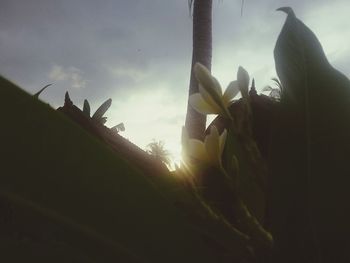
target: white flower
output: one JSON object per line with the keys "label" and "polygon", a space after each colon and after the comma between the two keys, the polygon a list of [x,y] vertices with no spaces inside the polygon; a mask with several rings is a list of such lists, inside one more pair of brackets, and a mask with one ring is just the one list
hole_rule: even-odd
{"label": "white flower", "polygon": [[226,129],[220,136],[217,129],[215,126],[212,126],[209,134],[205,138],[204,142],[196,139],[190,139],[188,135],[187,130],[183,126],[182,135],[182,141],[183,159],[184,163],[190,167],[195,166],[203,166],[210,165],[218,167],[222,167],[221,157],[224,149],[227,133]]}
{"label": "white flower", "polygon": [[220,114],[228,118],[233,119],[229,111],[228,112],[228,107],[231,103],[234,97],[241,91],[243,98],[248,94],[249,76],[246,70],[241,67],[239,67],[237,75],[237,81],[233,81],[229,84],[224,93],[222,93],[222,89],[219,83],[216,78],[212,76],[208,69],[200,63],[196,63],[195,68],[194,66],[195,75],[199,83],[199,93],[194,94],[190,96],[189,101],[190,104],[194,109],[203,114]]}

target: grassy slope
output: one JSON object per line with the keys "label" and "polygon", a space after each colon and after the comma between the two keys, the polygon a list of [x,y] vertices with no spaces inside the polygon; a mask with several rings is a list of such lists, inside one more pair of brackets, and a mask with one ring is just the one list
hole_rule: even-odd
{"label": "grassy slope", "polygon": [[[215,262],[215,258],[199,236],[172,203],[172,197],[165,198],[166,193],[161,191],[162,184],[152,183],[139,171],[133,168],[107,148],[76,125],[43,103],[35,99],[5,79],[0,78],[0,110],[2,114],[0,134],[1,142],[0,150],[1,162],[0,189],[3,199],[8,199],[15,209],[26,211],[21,214],[29,219],[35,214],[40,214],[40,218],[48,219],[63,227],[72,241],[70,246],[98,262],[100,257],[117,259],[124,261],[161,262]],[[169,189],[171,184],[164,182]],[[18,244],[11,249],[18,248]]]}

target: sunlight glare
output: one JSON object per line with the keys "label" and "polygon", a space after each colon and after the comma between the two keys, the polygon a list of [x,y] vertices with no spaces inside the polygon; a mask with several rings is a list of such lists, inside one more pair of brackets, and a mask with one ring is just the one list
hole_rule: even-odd
{"label": "sunlight glare", "polygon": [[119,133],[124,137],[144,150],[148,144],[153,140],[165,142],[165,149],[169,151],[171,155],[170,157],[173,163],[179,164],[181,159],[181,128],[184,123],[186,105],[185,101],[174,100],[168,90],[163,88],[153,88],[152,93],[146,90],[134,94],[130,96],[124,101],[115,101],[111,107],[109,112],[109,116],[107,126],[115,125],[115,123],[123,122],[125,125],[125,132]]}

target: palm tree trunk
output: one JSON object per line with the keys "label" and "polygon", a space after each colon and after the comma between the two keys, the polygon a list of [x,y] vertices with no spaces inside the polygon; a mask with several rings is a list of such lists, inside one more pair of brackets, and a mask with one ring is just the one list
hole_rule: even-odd
{"label": "palm tree trunk", "polygon": [[[193,45],[192,60],[190,81],[189,90],[189,95],[193,94],[198,92],[198,83],[194,75],[193,69],[196,62],[200,63],[207,67],[210,71],[211,67],[212,51],[212,0],[193,0]],[[189,134],[189,138],[203,139],[204,135],[205,128],[206,122],[206,116],[201,114],[196,111],[188,104],[186,117],[185,126]]]}

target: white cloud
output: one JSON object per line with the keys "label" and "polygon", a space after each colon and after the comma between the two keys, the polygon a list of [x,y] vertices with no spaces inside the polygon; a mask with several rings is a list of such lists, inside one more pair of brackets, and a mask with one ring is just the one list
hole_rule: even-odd
{"label": "white cloud", "polygon": [[[96,108],[107,98],[111,97],[113,101],[112,107],[107,113],[110,126],[124,121],[127,130],[121,134],[143,148],[154,138],[165,141],[165,147],[172,151],[175,156],[179,156],[181,126],[184,124],[191,59],[191,19],[188,14],[187,1],[153,1],[154,5],[145,1],[116,1],[112,4],[84,3],[84,12],[76,12],[76,8],[69,8],[73,1],[41,1],[41,8],[37,8],[38,4],[25,5],[28,1],[18,0],[22,5],[10,5],[2,7],[4,17],[0,34],[3,43],[0,47],[2,58],[0,66],[1,71],[33,92],[42,86],[42,72],[48,72],[48,78],[58,86],[43,95],[51,103],[62,97],[65,91],[70,88],[71,96],[80,106],[84,98],[88,98],[92,107]],[[335,0],[330,3],[324,0],[310,1],[280,0],[270,1],[246,1],[242,18],[240,14],[240,1],[215,1],[213,13],[213,73],[225,89],[230,81],[236,79],[237,69],[240,64],[247,69],[251,77],[255,78],[258,90],[270,83],[270,78],[275,76],[273,53],[275,42],[286,18],[285,14],[273,11],[280,6],[292,6],[300,19],[314,31],[324,47],[331,62],[350,73],[348,40],[350,36],[350,26],[347,12],[350,6],[349,0]],[[82,0],[74,1],[74,7],[80,7]],[[42,16],[42,8],[49,11],[47,16]],[[57,65],[49,66],[53,60]],[[62,15],[61,8],[67,11]],[[77,65],[72,67],[61,65]]]}
{"label": "white cloud", "polygon": [[52,80],[58,81],[62,80],[66,80],[67,76],[65,72],[63,71],[62,67],[55,65],[52,69],[49,74],[49,78]]}
{"label": "white cloud", "polygon": [[109,68],[109,71],[113,77],[120,78],[126,78],[130,79],[134,81],[140,81],[146,77],[148,75],[146,71],[137,69],[138,68],[129,67],[117,66],[119,67],[115,67]]}
{"label": "white cloud", "polygon": [[85,88],[86,86],[86,81],[83,76],[83,72],[79,69],[74,67],[69,67],[65,68],[61,66],[55,65],[54,65],[48,75],[49,79],[53,81],[67,81],[70,85],[73,88],[78,89]]}

